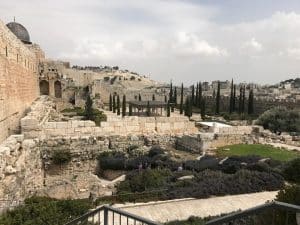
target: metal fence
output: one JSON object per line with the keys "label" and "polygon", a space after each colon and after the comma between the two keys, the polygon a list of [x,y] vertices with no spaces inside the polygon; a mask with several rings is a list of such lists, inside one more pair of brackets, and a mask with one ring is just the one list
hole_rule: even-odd
{"label": "metal fence", "polygon": [[105,205],[102,206],[94,210],[89,212],[78,218],[71,221],[64,225],[118,225],[160,225],[160,223],[155,222],[142,217],[137,216],[122,210],[118,209]]}

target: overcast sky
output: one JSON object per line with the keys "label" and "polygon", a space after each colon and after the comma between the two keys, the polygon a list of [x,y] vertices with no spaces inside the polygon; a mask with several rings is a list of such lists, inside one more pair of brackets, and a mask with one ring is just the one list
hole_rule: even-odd
{"label": "overcast sky", "polygon": [[16,15],[16,21],[22,24],[28,29],[32,41],[39,44],[44,50],[48,58],[66,60],[79,65],[117,65],[122,69],[127,69],[149,76],[154,79],[167,82],[171,79],[177,83],[181,82],[190,83],[198,81],[224,80],[232,78],[238,82],[242,81],[262,83],[276,83],[283,79],[300,77],[300,0],[294,0],[196,0],[96,0],[0,0],[0,19],[7,23],[13,20]]}

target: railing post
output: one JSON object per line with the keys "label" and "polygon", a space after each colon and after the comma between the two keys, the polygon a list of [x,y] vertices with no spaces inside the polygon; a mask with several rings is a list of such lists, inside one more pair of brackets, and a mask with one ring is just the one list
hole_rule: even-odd
{"label": "railing post", "polygon": [[108,225],[108,210],[105,206],[104,209],[104,225]]}

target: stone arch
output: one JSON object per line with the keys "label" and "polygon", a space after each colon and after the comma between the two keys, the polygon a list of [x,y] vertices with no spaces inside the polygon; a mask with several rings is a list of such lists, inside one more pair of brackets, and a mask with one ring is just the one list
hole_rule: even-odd
{"label": "stone arch", "polygon": [[57,80],[58,81],[55,81],[54,85],[55,97],[58,98],[62,98],[62,91],[61,82]]}
{"label": "stone arch", "polygon": [[49,82],[45,80],[41,80],[39,84],[40,90],[40,95],[49,95]]}

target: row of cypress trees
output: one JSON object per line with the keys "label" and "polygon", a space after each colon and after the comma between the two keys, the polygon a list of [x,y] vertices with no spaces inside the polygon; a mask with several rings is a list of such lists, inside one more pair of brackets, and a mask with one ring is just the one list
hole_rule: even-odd
{"label": "row of cypress trees", "polygon": [[[113,97],[110,93],[109,102],[109,111],[112,111],[113,113],[117,113],[117,115],[121,115],[122,112],[122,114],[123,117],[126,116],[126,109],[127,111],[126,102],[126,95],[123,95],[122,104],[122,111],[121,111],[121,107],[120,96],[118,95],[113,95]],[[130,104],[129,106],[129,110],[128,115],[131,116],[132,116],[132,108]]]}

